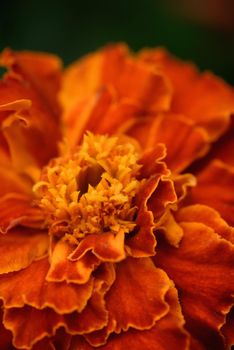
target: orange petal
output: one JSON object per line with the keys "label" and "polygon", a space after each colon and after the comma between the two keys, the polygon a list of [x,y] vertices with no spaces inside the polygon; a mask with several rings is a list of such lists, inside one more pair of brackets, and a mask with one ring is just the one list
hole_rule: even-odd
{"label": "orange petal", "polygon": [[[40,166],[46,164],[50,158],[57,154],[57,142],[60,136],[60,131],[56,115],[54,118],[54,113],[48,101],[44,96],[46,88],[42,92],[42,87],[40,81],[44,79],[33,76],[33,71],[29,67],[25,68],[18,63],[13,53],[8,53],[1,55],[2,64],[7,65],[10,71],[0,83],[0,105],[8,105],[8,121],[6,121],[7,113],[4,119],[7,124],[4,128],[13,158],[16,162],[17,145],[19,149],[19,152],[23,152],[27,158],[30,158]],[[24,108],[15,105],[16,101],[32,102],[31,106],[24,104]],[[23,154],[20,159],[24,160]]]}
{"label": "orange petal", "polygon": [[109,318],[115,320],[115,332],[119,333],[122,330],[126,331],[131,327],[139,329],[146,329],[151,327],[169,311],[168,306],[165,300],[165,296],[172,283],[161,269],[155,268],[152,262],[149,258],[145,258],[137,259],[128,257],[127,259],[117,265],[116,270],[116,279],[113,285],[107,294],[106,299],[106,304],[109,311]]}
{"label": "orange petal", "polygon": [[6,235],[0,235],[0,253],[1,259],[0,270],[0,274],[4,274],[10,272],[21,270],[31,264],[34,260],[38,260],[47,254],[49,241],[48,240],[48,236],[46,232],[39,231],[23,228],[25,229],[15,229],[10,232]]}
{"label": "orange petal", "polygon": [[217,139],[226,129],[228,125],[230,116],[234,110],[234,94],[232,89],[222,80],[211,73],[207,72],[200,74],[194,65],[180,61],[164,50],[159,49],[157,50],[145,50],[140,54],[140,58],[142,61],[151,65],[166,75],[171,83],[173,88],[173,96],[171,108],[173,112],[184,114],[187,118],[194,120],[196,124],[202,126],[208,133],[211,140]]}
{"label": "orange petal", "polygon": [[98,90],[101,85],[100,83],[101,77],[102,54],[101,52],[97,52],[88,55],[81,59],[75,62],[66,69],[63,74],[62,86],[60,90],[59,96],[61,104],[63,107],[65,120],[69,123],[70,121],[71,112],[74,108],[75,105],[77,105],[84,100],[87,96],[91,95]]}
{"label": "orange petal", "polygon": [[211,228],[222,237],[234,244],[234,228],[228,225],[221,217],[219,213],[212,208],[204,205],[196,204],[198,205],[193,205],[185,207],[181,209],[175,214],[176,220],[182,222],[182,221],[191,222],[198,222],[202,223]]}
{"label": "orange petal", "polygon": [[75,313],[69,315],[65,315],[66,326],[68,330],[71,334],[84,334],[95,333],[99,330],[106,326],[108,319],[108,313],[106,309],[106,304],[104,298],[104,296],[114,282],[115,276],[114,268],[112,264],[102,264],[95,273],[95,276],[93,293],[87,304],[86,308],[79,314]]}
{"label": "orange petal", "polygon": [[[171,288],[166,295],[166,300],[170,306],[170,309],[166,316],[157,321],[157,323],[150,330],[142,330],[130,329],[126,332],[122,332],[119,334],[111,335],[106,344],[99,348],[103,350],[124,350],[128,349],[141,350],[163,350],[167,349],[180,350],[187,350],[189,347],[189,336],[183,327],[184,321],[180,308],[177,294],[175,288]],[[91,350],[95,348],[91,346],[81,337],[74,337],[71,343],[70,350],[82,349],[85,350]]]}
{"label": "orange petal", "polygon": [[69,259],[73,261],[78,260],[86,254],[91,251],[96,257],[102,261],[109,262],[117,262],[122,260],[125,258],[124,241],[124,232],[120,231],[116,234],[110,232],[106,232],[98,234],[87,235],[79,244],[72,254],[70,254]]}
{"label": "orange petal", "polygon": [[209,227],[201,223],[195,222],[182,222],[181,226],[184,231],[184,235],[179,248],[174,248],[168,245],[164,242],[158,247],[157,254],[154,258],[155,264],[165,270],[175,283],[179,293],[183,312],[189,332],[209,349],[220,350],[225,348],[220,329],[225,322],[225,315],[229,310],[233,302],[234,286],[234,273],[233,269],[234,259],[234,246],[226,240],[222,239]]}
{"label": "orange petal", "polygon": [[183,236],[183,231],[181,227],[176,221],[173,215],[170,211],[171,210],[167,210],[160,220],[156,223],[155,228],[155,234],[157,238],[158,229],[159,231],[160,229],[160,233],[162,232],[169,243],[175,247],[178,247],[181,240]]}
{"label": "orange petal", "polygon": [[28,227],[43,228],[43,215],[40,209],[36,208],[32,206],[30,198],[24,195],[19,194],[15,193],[11,193],[0,198],[0,233],[5,233],[15,226],[20,225],[26,226]]}
{"label": "orange petal", "polygon": [[144,257],[151,256],[155,254],[156,240],[153,232],[154,224],[154,217],[151,211],[148,207],[148,203],[149,199],[155,191],[157,187],[159,182],[160,176],[155,176],[144,182],[139,191],[136,197],[136,203],[138,210],[136,221],[136,227],[133,234],[126,237],[125,248],[128,254],[135,257]]}
{"label": "orange petal", "polygon": [[[58,349],[62,349],[60,342],[61,337],[63,337],[63,343],[66,350],[70,342],[70,336],[66,334],[67,332],[73,334],[82,334],[86,332],[91,332],[104,327],[107,321],[107,312],[105,306],[104,296],[106,292],[110,287],[115,277],[113,267],[105,265],[95,273],[95,279],[93,287],[93,293],[84,309],[80,313],[78,309],[71,313],[62,315],[52,309],[47,307],[43,309],[36,309],[30,306],[8,308],[4,310],[4,326],[12,331],[13,335],[13,343],[18,348],[25,348],[29,349],[35,343],[35,349],[40,350],[39,344],[46,342],[46,336],[50,337],[50,342],[57,349],[56,344],[59,344]],[[61,303],[60,297],[66,304],[71,302],[68,300],[71,296],[71,285],[63,283],[60,287],[68,290],[58,289],[59,282],[54,289],[54,301]],[[77,305],[81,304],[82,301],[78,300],[83,295],[78,292],[84,287],[75,285],[74,287],[77,293]],[[44,291],[49,288],[45,284],[43,287]],[[39,304],[41,295],[38,292]],[[65,328],[65,331],[59,327]],[[41,273],[37,271],[37,275]],[[70,293],[68,291],[70,287]],[[47,292],[47,297],[49,296]],[[42,297],[43,299],[43,290]]]}
{"label": "orange petal", "polygon": [[153,175],[159,174],[164,175],[169,175],[170,173],[163,159],[165,159],[167,153],[166,150],[165,144],[159,144],[161,143],[157,144],[151,149],[146,150],[139,161],[139,164],[141,164],[140,173],[140,178],[148,178]]}
{"label": "orange petal", "polygon": [[214,160],[199,173],[197,177],[198,184],[192,191],[191,197],[188,202],[191,203],[198,203],[205,204],[212,207],[216,209],[227,222],[233,226],[234,224],[234,209],[233,205],[234,201],[234,194],[233,190],[234,182],[234,168],[218,160]]}
{"label": "orange petal", "polygon": [[154,69],[143,63],[138,61],[130,55],[127,46],[121,45],[110,45],[96,53],[87,56],[71,65],[65,72],[60,97],[65,110],[65,116],[69,115],[69,112],[80,102],[89,95],[91,95],[96,91],[103,87],[108,87],[113,90],[118,99],[127,99],[132,101],[143,107],[144,110],[163,110],[168,109],[171,97],[171,89],[164,77]]}
{"label": "orange petal", "polygon": [[92,272],[96,267],[99,263],[98,258],[92,254],[87,253],[86,255],[77,261],[71,261],[68,259],[69,255],[73,252],[73,248],[67,243],[60,240],[55,246],[51,258],[50,267],[46,279],[47,281],[56,282],[66,281],[68,283],[76,283],[80,284],[87,283],[90,278]]}
{"label": "orange petal", "polygon": [[62,316],[58,314],[53,310],[48,308],[41,310],[36,309],[29,306],[25,306],[22,308],[12,308],[4,310],[4,314],[3,323],[6,328],[12,331],[13,335],[13,345],[17,348],[29,349],[40,340],[47,336],[52,336],[56,331],[59,327],[63,325],[62,320]]}
{"label": "orange petal", "polygon": [[32,154],[31,147],[36,148],[27,142],[31,139],[27,139],[25,133],[27,134],[29,126],[28,118],[23,116],[12,113],[8,118],[3,121],[2,126],[2,131],[9,148],[12,164],[15,169],[18,173],[23,173],[30,177],[34,181],[39,178],[40,171],[36,159]]}
{"label": "orange petal", "polygon": [[[167,156],[165,160],[169,168],[175,172],[180,172],[193,162],[196,159],[204,155],[208,150],[208,141],[206,133],[200,128],[195,126],[193,122],[186,120],[183,116],[175,114],[161,114],[151,118],[142,118],[129,125],[126,122],[126,127],[122,130],[132,137],[136,138],[144,149],[150,149],[156,146],[157,143],[162,143],[166,145],[167,152]],[[185,143],[187,147],[184,147]]]}
{"label": "orange petal", "polygon": [[174,186],[173,182],[170,178],[162,177],[158,183],[158,185],[155,190],[152,194],[148,201],[148,206],[149,210],[151,210],[154,216],[154,220],[156,224],[160,219],[168,208],[174,205],[177,201],[177,197]]}
{"label": "orange petal", "polygon": [[109,85],[115,89],[118,97],[131,100],[142,106],[145,111],[168,110],[171,98],[171,89],[167,81],[162,74],[156,70],[133,58],[129,54],[127,47],[123,45],[111,45],[103,50],[102,84]]}
{"label": "orange petal", "polygon": [[108,337],[113,331],[117,333],[123,330],[125,331],[132,327],[138,329],[149,329],[165,315],[168,311],[168,305],[165,301],[165,297],[171,285],[171,282],[165,273],[160,269],[155,268],[151,260],[147,258],[138,259],[128,258],[116,266],[116,279],[106,296],[106,306],[109,313],[109,318],[107,326],[99,331],[85,335],[85,339],[93,346],[99,346],[105,343]]}
{"label": "orange petal", "polygon": [[[20,271],[4,275],[0,277],[0,298],[3,300],[5,308],[18,307],[22,307],[26,304],[38,309],[42,309],[49,307],[60,314],[69,313],[74,311],[81,312],[85,307],[91,295],[93,287],[93,282],[91,278],[86,284],[78,285],[64,282],[60,283],[52,282],[45,282],[46,274],[49,268],[48,258],[46,258],[33,263],[26,268]],[[32,275],[33,277],[33,284],[32,281]]]}
{"label": "orange petal", "polygon": [[58,107],[57,94],[59,90],[60,86],[62,71],[62,63],[60,59],[56,56],[51,54],[45,53],[37,53],[26,51],[14,52],[9,49],[5,49],[2,54],[1,59],[1,64],[9,68],[16,73],[20,75],[30,82],[35,90],[42,96],[45,101],[53,111],[53,115],[55,118],[58,114]]}
{"label": "orange petal", "polygon": [[73,109],[69,113],[68,120],[66,124],[67,129],[66,133],[68,140],[72,147],[78,144],[81,140],[84,133],[88,130],[95,133],[101,134],[108,133],[109,135],[117,132],[117,130],[121,128],[122,123],[137,117],[140,115],[141,111],[138,107],[129,101],[120,101],[117,103],[112,93],[106,89],[102,89],[95,94],[90,96],[83,101],[75,105]]}

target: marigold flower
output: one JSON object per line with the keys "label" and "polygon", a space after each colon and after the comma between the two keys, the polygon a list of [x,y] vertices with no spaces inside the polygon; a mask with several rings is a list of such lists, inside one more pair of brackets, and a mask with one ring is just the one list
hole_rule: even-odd
{"label": "marigold flower", "polygon": [[0,82],[0,118],[2,127],[0,137],[0,257],[0,295],[1,311],[0,340],[1,350],[15,349],[52,350],[124,350],[128,348],[136,350],[215,350],[230,349],[234,342],[234,160],[233,156],[234,136],[233,132],[234,90],[210,72],[200,74],[192,64],[181,62],[162,49],[148,49],[133,55],[121,44],[107,47],[85,57],[64,70],[58,58],[47,54],[5,50],[0,57],[0,62],[9,70]]}

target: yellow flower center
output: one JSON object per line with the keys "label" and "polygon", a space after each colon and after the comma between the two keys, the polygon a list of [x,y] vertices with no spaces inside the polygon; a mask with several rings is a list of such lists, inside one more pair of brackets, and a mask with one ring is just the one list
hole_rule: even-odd
{"label": "yellow flower center", "polygon": [[40,182],[36,183],[33,189],[38,199],[38,204],[45,213],[46,223],[50,229],[50,233],[67,239],[72,243],[78,243],[85,235],[92,234],[99,234],[105,232],[110,232],[117,233],[120,229],[126,233],[132,231],[135,225],[134,220],[137,208],[134,203],[134,198],[139,187],[140,182],[136,178],[140,167],[138,163],[139,155],[134,145],[129,142],[121,142],[119,138],[95,135],[88,133],[84,138],[83,142],[76,152],[52,160],[48,166],[43,169]]}

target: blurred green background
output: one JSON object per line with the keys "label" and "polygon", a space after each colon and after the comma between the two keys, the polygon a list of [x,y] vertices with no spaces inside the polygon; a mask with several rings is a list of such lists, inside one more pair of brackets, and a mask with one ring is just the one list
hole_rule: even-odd
{"label": "blurred green background", "polygon": [[[194,61],[202,69],[210,69],[234,85],[234,22],[234,13],[230,13],[234,8],[226,8],[227,18],[223,15],[216,0],[216,15],[212,17],[215,8],[207,3],[206,12],[202,7],[206,0],[196,2],[201,8],[186,8],[185,1],[161,0],[121,0],[115,1],[111,0],[97,1],[86,0],[82,1],[68,0],[43,0],[39,1],[27,0],[0,0],[0,50],[7,46],[17,50],[25,49],[45,51],[59,54],[67,65],[79,57],[109,42],[126,41],[134,51],[146,46],[154,47],[159,46],[165,46],[173,53],[181,58]],[[222,7],[226,0],[220,0],[219,4]]]}

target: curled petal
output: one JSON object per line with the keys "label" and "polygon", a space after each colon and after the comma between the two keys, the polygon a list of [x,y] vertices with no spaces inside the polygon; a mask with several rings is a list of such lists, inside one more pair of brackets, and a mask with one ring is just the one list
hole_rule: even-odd
{"label": "curled petal", "polygon": [[183,236],[183,231],[181,227],[176,221],[172,213],[168,210],[167,210],[163,216],[155,226],[155,230],[156,236],[157,238],[157,234],[158,230],[163,233],[168,242],[172,245],[179,248],[179,244]]}
{"label": "curled petal", "polygon": [[77,248],[70,254],[69,259],[72,261],[78,260],[84,256],[91,251],[96,257],[102,261],[117,262],[122,260],[125,258],[124,241],[124,232],[120,231],[116,234],[110,232],[97,234],[87,235],[79,244]]}
{"label": "curled petal", "polygon": [[[0,297],[3,301],[5,308],[18,307],[23,307],[24,304],[29,305],[38,309],[42,309],[49,307],[54,310],[59,314],[68,313],[75,311],[80,312],[84,309],[91,295],[93,287],[93,282],[91,278],[86,284],[78,285],[64,282],[60,283],[52,282],[45,282],[45,277],[49,268],[49,264],[47,258],[35,262],[26,268],[18,272],[4,275],[0,277]],[[33,277],[33,284],[32,281],[32,275]]]}
{"label": "curled petal", "polygon": [[[202,223],[185,221],[180,223],[184,233],[183,238],[180,244],[179,248],[174,248],[162,242],[154,259],[156,265],[164,269],[173,280],[179,292],[183,313],[185,317],[187,328],[194,338],[199,340],[208,349],[225,349],[224,340],[219,330],[225,322],[225,316],[233,303],[234,284],[233,280],[234,249],[232,244],[222,238],[209,227]],[[228,279],[223,276],[229,276]]]}
{"label": "curled petal", "polygon": [[22,308],[15,308],[5,309],[4,312],[3,325],[13,333],[13,345],[18,349],[29,349],[40,340],[47,336],[51,336],[55,334],[56,330],[63,325],[62,320],[62,316],[58,314],[53,310],[48,308],[41,310],[36,309],[29,306],[25,306]]}
{"label": "curled petal", "polygon": [[168,109],[171,97],[171,90],[167,81],[161,73],[145,64],[134,59],[130,54],[126,46],[121,45],[109,45],[97,53],[88,56],[70,66],[65,73],[61,93],[61,101],[65,108],[65,115],[67,116],[74,106],[83,99],[97,90],[102,87],[110,87],[114,92],[117,99],[127,99],[134,102],[148,110],[163,110]]}
{"label": "curled petal", "polygon": [[50,268],[46,277],[46,280],[52,282],[58,282],[65,281],[68,283],[76,283],[80,284],[87,283],[90,278],[92,272],[99,263],[98,259],[95,255],[87,253],[84,257],[76,261],[70,261],[68,258],[73,251],[72,247],[67,243],[60,240],[55,246],[51,256]]}
{"label": "curled petal", "polygon": [[14,52],[9,49],[5,49],[2,54],[0,63],[5,66],[11,69],[15,74],[19,74],[31,83],[36,91],[42,96],[45,102],[53,111],[53,115],[55,119],[58,114],[58,109],[57,94],[60,87],[60,83],[62,72],[62,63],[60,59],[56,56],[51,54],[30,52],[28,51]]}
{"label": "curled petal", "polygon": [[74,108],[77,105],[81,102],[88,96],[93,94],[100,86],[100,79],[102,60],[102,52],[95,52],[97,53],[90,54],[86,56],[82,59],[77,61],[68,67],[63,74],[62,87],[59,94],[61,104],[62,104],[64,112],[64,119],[69,123],[71,114],[70,113]]}
{"label": "curled petal", "polygon": [[147,111],[162,110],[167,110],[169,106],[171,98],[171,90],[170,86],[165,78],[161,73],[145,64],[140,62],[129,56],[129,53],[127,47],[123,45],[111,45],[105,49],[104,48],[103,55],[102,80],[105,85],[110,85],[116,90],[117,96],[135,101],[144,107]]}
{"label": "curled petal", "polygon": [[42,213],[40,209],[32,206],[30,198],[27,196],[15,193],[11,193],[11,194],[3,196],[0,200],[0,206],[1,210],[0,215],[0,233],[6,233],[15,226],[20,225],[26,226],[28,227],[43,228],[43,222],[44,218]]}
{"label": "curled petal", "polygon": [[[107,343],[99,348],[103,350],[124,350],[128,348],[136,350],[163,350],[167,349],[180,350],[189,350],[189,335],[184,329],[184,321],[179,304],[176,290],[172,286],[169,290],[166,296],[166,300],[170,307],[169,312],[159,320],[156,323],[151,329],[145,330],[130,329],[126,332],[122,332],[119,334],[114,334],[110,336]],[[80,349],[87,350],[95,349],[87,343],[82,337],[76,337],[72,339],[70,350]]]}
{"label": "curled petal", "polygon": [[121,131],[122,124],[135,118],[140,116],[142,113],[141,109],[131,101],[125,100],[116,102],[115,96],[113,94],[110,90],[104,88],[86,98],[83,102],[79,102],[69,113],[69,116],[65,116],[68,120],[66,124],[67,130],[66,134],[67,134],[69,144],[73,147],[79,144],[86,130],[101,134],[106,133],[111,134],[116,133],[117,130]]}
{"label": "curled petal", "polygon": [[190,200],[187,202],[192,203],[199,203],[208,205],[216,209],[221,215],[229,224],[234,225],[234,194],[233,190],[234,180],[234,168],[218,160],[214,160],[205,167],[202,171],[198,173],[197,180],[198,184],[192,191]]}
{"label": "curled petal", "polygon": [[[166,162],[169,168],[175,172],[180,172],[193,162],[196,159],[204,155],[208,150],[209,145],[206,132],[200,128],[195,126],[193,122],[187,120],[184,116],[176,114],[169,113],[167,114],[159,114],[154,117],[137,119],[131,124],[126,123],[126,127],[122,129],[125,132],[132,137],[137,139],[143,148],[144,149],[150,149],[158,143],[166,144],[167,152]],[[186,142],[186,147],[183,146]]]}
{"label": "curled petal", "polygon": [[[115,277],[113,270],[110,266],[105,265],[96,273],[92,291],[92,295],[85,306],[82,311],[78,309],[72,313],[62,314],[58,313],[54,309],[46,307],[42,309],[37,309],[31,306],[5,308],[4,313],[4,318],[3,323],[6,328],[12,331],[13,335],[13,344],[18,348],[29,349],[33,346],[39,350],[40,343],[46,342],[46,337],[50,337],[50,344],[58,344],[59,340],[59,335],[63,337],[63,343],[66,350],[70,342],[69,334],[81,334],[103,328],[107,322],[107,312],[105,307],[104,296],[106,292],[110,287]],[[76,290],[76,303],[72,306],[81,305],[82,301],[82,290],[86,287],[61,283],[59,289],[54,289],[55,284],[51,283],[54,294],[54,298],[51,294],[49,298],[53,298],[53,302],[57,301],[61,305],[68,305],[70,296],[74,300],[72,296]],[[39,303],[41,302],[39,297],[45,297],[44,291],[49,296],[49,288],[45,282],[42,288],[42,295],[37,293]],[[65,334],[63,328],[67,334],[64,339]]]}
{"label": "curled petal", "polygon": [[166,178],[162,177],[159,181],[157,186],[148,201],[148,206],[149,210],[151,210],[154,216],[154,218],[155,224],[162,217],[166,210],[166,209],[175,205],[177,201],[177,197],[172,179],[170,178]]}
{"label": "curled petal", "polygon": [[[168,311],[168,306],[165,300],[165,296],[172,283],[161,269],[156,269],[151,260],[148,258],[136,259],[130,257],[117,265],[116,270],[116,279],[113,285],[107,294],[106,299],[106,304],[109,311],[109,320],[113,319],[115,323],[115,332],[119,333],[122,330],[126,331],[131,327],[139,329],[147,329],[152,327],[156,321],[162,318]],[[121,303],[121,309],[119,306]]]}
{"label": "curled petal", "polygon": [[11,272],[18,271],[26,267],[31,264],[35,260],[37,260],[45,256],[48,252],[48,247],[49,243],[48,238],[46,232],[31,230],[33,229],[26,229],[15,229],[6,235],[0,235],[0,255],[1,257],[0,274],[3,274]]}
{"label": "curled petal", "polygon": [[137,213],[136,224],[135,232],[126,237],[125,248],[128,254],[135,257],[145,257],[154,255],[155,251],[156,244],[156,240],[153,231],[154,223],[154,219],[153,215],[151,211],[148,207],[148,203],[149,199],[155,191],[157,187],[159,182],[160,176],[155,176],[145,182],[141,187],[136,197],[136,204],[139,208]]}
{"label": "curled petal", "polygon": [[71,314],[65,316],[66,327],[70,334],[84,334],[84,336],[97,332],[105,327],[108,321],[108,314],[104,297],[106,293],[109,289],[113,283],[115,278],[115,273],[112,264],[103,264],[96,270],[95,275],[94,286],[92,295],[88,302],[86,307],[80,314],[76,313]]}
{"label": "curled petal", "polygon": [[128,331],[132,328],[143,330],[150,328],[164,316],[168,311],[168,305],[165,299],[166,294],[171,286],[171,282],[163,271],[155,267],[151,260],[148,258],[137,259],[128,257],[128,258],[116,266],[116,279],[106,296],[106,307],[108,311],[108,324],[101,330],[85,335],[85,339],[93,346],[99,346],[105,344],[109,336],[112,332],[119,333],[122,331]]}
{"label": "curled petal", "polygon": [[140,170],[140,178],[148,178],[153,175],[159,174],[164,175],[166,176],[170,174],[170,172],[166,165],[166,163],[162,160],[166,158],[166,149],[165,144],[161,144],[159,143],[154,147],[144,152],[139,162],[142,166]]}
{"label": "curled petal", "polygon": [[100,134],[106,133],[111,134],[115,133],[121,126],[124,123],[140,115],[141,115],[142,111],[139,106],[138,106],[131,101],[127,100],[116,102],[116,98],[110,90],[106,89],[101,89],[96,96],[96,102],[93,107],[86,125],[87,129]]}
{"label": "curled petal", "polygon": [[183,114],[188,118],[192,120],[198,125],[202,126],[208,133],[211,140],[216,140],[225,131],[228,126],[230,116],[234,110],[234,94],[232,89],[222,80],[216,77],[211,72],[206,72],[202,74],[199,73],[195,66],[189,63],[185,63],[169,55],[169,53],[162,49],[154,50],[146,50],[140,53],[140,59],[158,69],[169,78],[173,88],[173,95],[171,109],[174,112]]}
{"label": "curled petal", "polygon": [[2,123],[2,127],[3,133],[9,147],[12,163],[13,166],[18,173],[23,173],[30,177],[33,180],[37,180],[39,177],[40,171],[36,160],[31,151],[31,146],[29,142],[29,138],[26,137],[25,132],[28,133],[29,123],[26,117],[12,114]]}
{"label": "curled petal", "polygon": [[228,225],[221,217],[219,213],[212,208],[204,205],[196,204],[198,205],[193,205],[185,207],[179,210],[175,215],[178,222],[184,221],[189,222],[198,222],[202,223],[211,228],[222,237],[234,244],[234,228]]}
{"label": "curled petal", "polygon": [[[45,96],[48,84],[45,81],[44,77],[38,78],[34,74],[40,74],[40,70],[34,68],[30,69],[29,65],[24,62],[18,63],[15,55],[11,52],[7,51],[1,55],[1,62],[9,68],[9,72],[0,83],[0,105],[8,105],[8,113],[3,111],[5,120],[4,133],[10,148],[11,154],[16,165],[22,171],[26,165],[29,167],[36,165],[41,166],[47,163],[49,159],[57,154],[57,143],[60,133],[57,117],[54,117],[54,111],[50,104]],[[29,104],[23,108],[18,104],[16,109],[16,102],[20,100],[32,102],[31,107]],[[23,161],[22,167],[20,168],[19,160]],[[19,151],[20,156],[17,160],[17,151]],[[27,158],[30,162],[27,164],[25,163]],[[45,86],[41,86],[45,83]]]}

